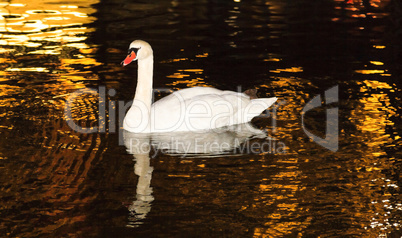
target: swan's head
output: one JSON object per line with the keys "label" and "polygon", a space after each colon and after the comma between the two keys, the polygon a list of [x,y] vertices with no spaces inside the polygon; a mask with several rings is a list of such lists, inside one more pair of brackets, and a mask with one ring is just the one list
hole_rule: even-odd
{"label": "swan's head", "polygon": [[151,47],[147,42],[140,40],[135,40],[130,44],[127,57],[123,60],[121,64],[125,66],[136,60],[140,60],[148,58],[153,56],[153,52]]}

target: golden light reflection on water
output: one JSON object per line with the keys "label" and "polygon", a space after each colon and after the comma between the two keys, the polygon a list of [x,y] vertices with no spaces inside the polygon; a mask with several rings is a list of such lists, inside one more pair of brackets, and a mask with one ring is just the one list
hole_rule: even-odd
{"label": "golden light reflection on water", "polygon": [[175,81],[166,85],[173,86],[175,89],[177,85],[178,86],[192,87],[201,86],[209,86],[207,85],[202,77],[203,73],[203,69],[182,69],[172,75],[168,75],[167,78],[177,79]]}
{"label": "golden light reflection on water", "polygon": [[[167,75],[166,77],[175,81],[166,84],[167,86],[171,86],[175,89],[179,89],[187,87],[206,86],[212,86],[210,85],[204,81],[204,69],[194,69],[188,68],[190,69],[180,69],[176,72],[170,75]],[[205,52],[201,54],[198,54],[189,59],[190,58],[175,58],[167,60],[161,61],[161,63],[165,64],[176,63],[184,61],[196,61],[200,58],[207,58],[209,54],[207,53],[209,52]]]}
{"label": "golden light reflection on water", "polygon": [[[296,229],[300,231],[309,226],[312,219],[312,217],[308,217],[303,222],[299,221],[291,222],[280,222],[287,217],[302,213],[304,209],[301,207],[297,198],[297,193],[306,189],[299,180],[302,176],[299,166],[299,162],[297,158],[292,159],[287,157],[286,160],[278,161],[279,166],[283,165],[287,171],[279,172],[269,179],[262,179],[260,187],[261,197],[256,198],[257,205],[261,203],[265,206],[271,206],[276,207],[276,210],[266,216],[270,221],[263,224],[263,226],[254,229],[254,237],[263,237],[268,234],[277,237],[293,234]],[[274,193],[271,191],[277,191]]]}
{"label": "golden light reflection on water", "polygon": [[[387,141],[385,137],[389,136],[385,131],[385,127],[388,125],[393,125],[393,122],[387,118],[394,116],[396,109],[392,105],[389,100],[388,95],[384,93],[381,94],[369,93],[367,97],[360,98],[360,105],[364,108],[359,108],[356,110],[361,110],[367,113],[364,119],[361,121],[356,122],[356,125],[360,131],[365,132],[373,132],[381,134],[382,136],[376,137],[376,144],[371,145],[373,146],[377,145],[378,142],[386,143]],[[385,89],[389,89],[393,88],[389,84],[385,82],[381,82],[373,80],[364,80],[361,84],[360,92],[371,92],[372,90]],[[356,111],[353,111],[352,117],[349,119],[354,120],[359,118]]]}
{"label": "golden light reflection on water", "polygon": [[[98,2],[98,0],[86,1],[74,1],[80,6],[74,5],[62,5],[57,1],[45,1],[47,2],[37,1],[25,1],[24,4],[14,3],[1,3],[0,14],[0,34],[1,32],[0,46],[6,47],[0,52],[14,51],[10,47],[15,46],[19,46],[36,48],[23,53],[46,55],[60,55],[65,47],[82,48],[91,48],[83,42],[87,37],[83,35],[94,30],[84,26],[85,24],[93,22],[94,18],[89,16],[96,11],[89,6]],[[24,71],[22,67],[21,71]]]}
{"label": "golden light reflection on water", "polygon": [[381,74],[385,72],[384,70],[355,70],[356,73],[365,74]]}
{"label": "golden light reflection on water", "polygon": [[303,68],[301,67],[290,67],[292,68],[288,68],[280,69],[270,70],[270,72],[275,73],[288,72],[292,73],[296,73],[303,72]]}
{"label": "golden light reflection on water", "polygon": [[[1,3],[0,17],[1,15],[0,30],[2,36],[0,42],[1,45],[22,45],[30,47],[40,46],[42,43],[39,41],[60,42],[70,43],[82,41],[84,38],[77,35],[80,33],[92,31],[81,25],[92,22],[94,18],[88,16],[95,11],[89,7],[83,7],[78,10],[78,6],[72,6],[60,5],[58,1],[49,1],[45,2],[37,1],[25,1],[25,4],[17,4]],[[96,0],[80,2],[86,6],[99,2]],[[24,33],[19,35],[16,33]]]}
{"label": "golden light reflection on water", "polygon": [[384,65],[384,63],[379,61],[370,61],[371,64],[376,65]]}
{"label": "golden light reflection on water", "polygon": [[[365,229],[373,229],[373,231],[384,232],[395,227],[400,227],[400,222],[392,223],[387,217],[393,217],[401,208],[400,204],[390,201],[392,195],[388,189],[398,189],[397,182],[384,172],[392,168],[394,158],[390,158],[384,148],[394,146],[392,137],[398,135],[393,135],[386,131],[387,127],[393,128],[395,125],[391,118],[395,116],[397,110],[390,101],[389,92],[402,91],[386,82],[382,82],[375,80],[365,80],[357,84],[360,86],[360,91],[364,96],[360,98],[359,103],[351,112],[351,116],[349,119],[358,129],[358,133],[350,135],[350,143],[354,143],[355,140],[364,141],[364,148],[360,148],[362,155],[357,166],[358,171],[366,171],[370,177],[369,185],[370,189],[368,195],[371,199],[370,207],[373,211],[372,216],[367,224]],[[376,195],[376,191],[381,189],[383,187],[383,196]],[[361,186],[367,186],[362,183]]]}
{"label": "golden light reflection on water", "polygon": [[[26,160],[37,165],[35,168],[25,167],[24,168],[1,170],[8,178],[9,188],[4,192],[27,203],[46,200],[57,203],[69,203],[62,208],[33,211],[40,216],[58,216],[67,210],[76,208],[93,198],[89,196],[79,199],[71,199],[71,195],[76,194],[91,167],[91,161],[98,159],[101,154],[97,154],[101,141],[99,135],[76,135],[63,121],[62,114],[66,98],[72,90],[87,87],[84,83],[89,80],[97,80],[97,76],[89,69],[100,64],[91,54],[94,48],[85,42],[89,33],[95,30],[85,25],[96,20],[91,16],[96,10],[90,6],[99,0],[74,1],[74,5],[53,0],[48,1],[13,1],[0,3],[0,83],[1,130],[1,134],[10,137],[18,146],[12,149],[6,139],[0,141],[1,150],[0,155],[10,160]],[[96,122],[97,108],[97,98],[91,97],[78,98],[72,114],[77,118]],[[44,234],[67,224],[85,220],[86,216],[74,215],[68,218],[56,218],[53,223],[30,228],[28,232],[21,232],[21,236],[30,237],[32,233]],[[31,178],[43,181],[45,185],[37,186],[21,195],[17,191],[28,178],[27,172],[34,174]],[[30,131],[23,136],[16,135],[17,131],[26,131],[28,127]],[[27,143],[33,137],[35,149],[31,149]],[[38,224],[37,219],[30,219],[25,225]],[[23,121],[23,125],[16,125],[16,121]],[[19,166],[11,162],[10,167],[15,166]],[[7,207],[7,203],[3,203],[1,207]],[[4,231],[3,223],[0,227]],[[37,192],[42,189],[46,191]]]}
{"label": "golden light reflection on water", "polygon": [[[66,94],[69,90],[86,87],[81,83],[90,80],[98,79],[89,69],[100,64],[96,59],[89,57],[93,47],[85,43],[88,33],[95,30],[84,25],[93,22],[95,18],[90,15],[96,11],[90,6],[99,0],[83,1],[75,1],[73,6],[55,0],[45,1],[26,1],[22,2],[0,3],[0,61],[3,65],[0,69],[1,82],[14,82],[29,84],[43,80],[42,84],[46,91],[54,97]],[[52,103],[47,103],[50,98],[42,102],[45,108],[51,107],[62,108],[64,104],[62,98]],[[12,108],[15,102],[8,98],[2,99],[2,104]],[[15,86],[13,94],[23,91],[25,87]],[[6,91],[7,84],[0,84],[0,91]],[[58,83],[48,83],[46,78],[50,78]],[[82,53],[77,54],[76,50]],[[77,69],[76,65],[81,66]]]}
{"label": "golden light reflection on water", "polygon": [[[170,86],[171,86],[175,89],[185,88],[187,87],[206,86],[210,86],[209,84],[204,81],[204,69],[200,69],[194,68],[195,69],[188,68],[190,69],[179,69],[174,73],[170,75],[168,75],[165,77],[175,80],[172,82],[165,85]],[[163,61],[161,63],[167,64],[172,63],[177,63],[183,61],[196,61],[200,58],[207,58],[209,54],[207,52],[203,52],[205,53],[195,55],[192,59],[186,58],[176,58]]]}

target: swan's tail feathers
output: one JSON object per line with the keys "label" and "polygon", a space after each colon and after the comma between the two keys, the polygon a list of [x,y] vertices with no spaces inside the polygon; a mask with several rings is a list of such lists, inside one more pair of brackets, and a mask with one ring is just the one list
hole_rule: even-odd
{"label": "swan's tail feathers", "polygon": [[243,92],[243,93],[250,97],[250,99],[256,99],[258,98],[257,93],[257,89],[249,89]]}
{"label": "swan's tail feathers", "polygon": [[250,103],[248,112],[249,116],[251,116],[250,120],[254,117],[258,116],[271,106],[277,101],[277,99],[276,97],[272,97],[270,98],[260,98],[251,100],[251,105]]}
{"label": "swan's tail feathers", "polygon": [[237,117],[237,124],[250,122],[253,118],[258,116],[260,115],[267,109],[275,103],[277,99],[276,97],[271,97],[273,98],[260,98],[251,100],[245,108],[244,106],[240,112],[239,110],[235,117],[236,119]]}

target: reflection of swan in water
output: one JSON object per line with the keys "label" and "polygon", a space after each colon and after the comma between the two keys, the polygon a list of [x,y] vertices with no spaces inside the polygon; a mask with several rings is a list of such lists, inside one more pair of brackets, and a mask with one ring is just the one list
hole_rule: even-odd
{"label": "reflection of swan in water", "polygon": [[134,170],[135,174],[139,176],[136,192],[136,199],[128,208],[131,214],[129,226],[135,227],[142,224],[141,220],[145,219],[151,208],[151,204],[154,199],[152,195],[151,180],[153,168],[150,165],[150,156],[154,157],[158,152],[170,154],[187,155],[193,156],[198,154],[204,157],[224,154],[227,155],[235,150],[239,146],[251,138],[267,138],[266,133],[261,130],[253,128],[250,123],[237,125],[203,132],[181,132],[153,134],[135,133],[124,131],[123,135],[124,139],[124,143],[127,149],[128,153],[133,154],[135,163]]}
{"label": "reflection of swan in water", "polygon": [[141,220],[145,219],[146,215],[150,212],[151,208],[151,202],[155,199],[152,195],[152,188],[150,187],[153,169],[150,165],[150,158],[149,154],[150,144],[149,136],[145,135],[141,135],[141,137],[137,136],[138,143],[142,147],[129,145],[128,147],[126,143],[127,148],[130,148],[129,153],[133,154],[135,163],[134,168],[134,173],[139,176],[137,185],[136,194],[136,200],[132,202],[132,204],[128,206],[130,213],[130,222],[129,226],[135,227],[142,223]]}
{"label": "reflection of swan in water", "polygon": [[132,133],[124,130],[124,142],[129,152],[135,154],[140,149],[142,153],[150,152],[152,157],[158,153],[162,153],[174,155],[185,155],[185,156],[198,154],[204,157],[223,154],[228,154],[232,152],[243,143],[252,138],[267,138],[266,132],[255,128],[249,123],[242,124],[210,130],[197,132],[185,132],[163,133],[156,133],[148,134],[152,148],[149,148],[149,144],[143,144],[144,142],[143,138],[145,134]]}
{"label": "reflection of swan in water", "polygon": [[263,138],[267,137],[266,133],[258,129],[252,127],[250,123],[243,123],[245,124],[240,124],[197,133],[191,132],[164,133],[158,134],[153,134],[151,142],[155,152],[162,152],[168,154],[173,154],[185,156],[193,155],[210,156],[234,153],[234,150],[249,139],[252,138]]}

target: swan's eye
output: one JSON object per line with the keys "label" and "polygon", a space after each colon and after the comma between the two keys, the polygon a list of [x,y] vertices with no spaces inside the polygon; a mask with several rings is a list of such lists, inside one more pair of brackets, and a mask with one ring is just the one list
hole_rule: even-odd
{"label": "swan's eye", "polygon": [[128,51],[128,55],[132,53],[130,52],[134,52],[137,56],[137,53],[140,48],[130,48]]}

